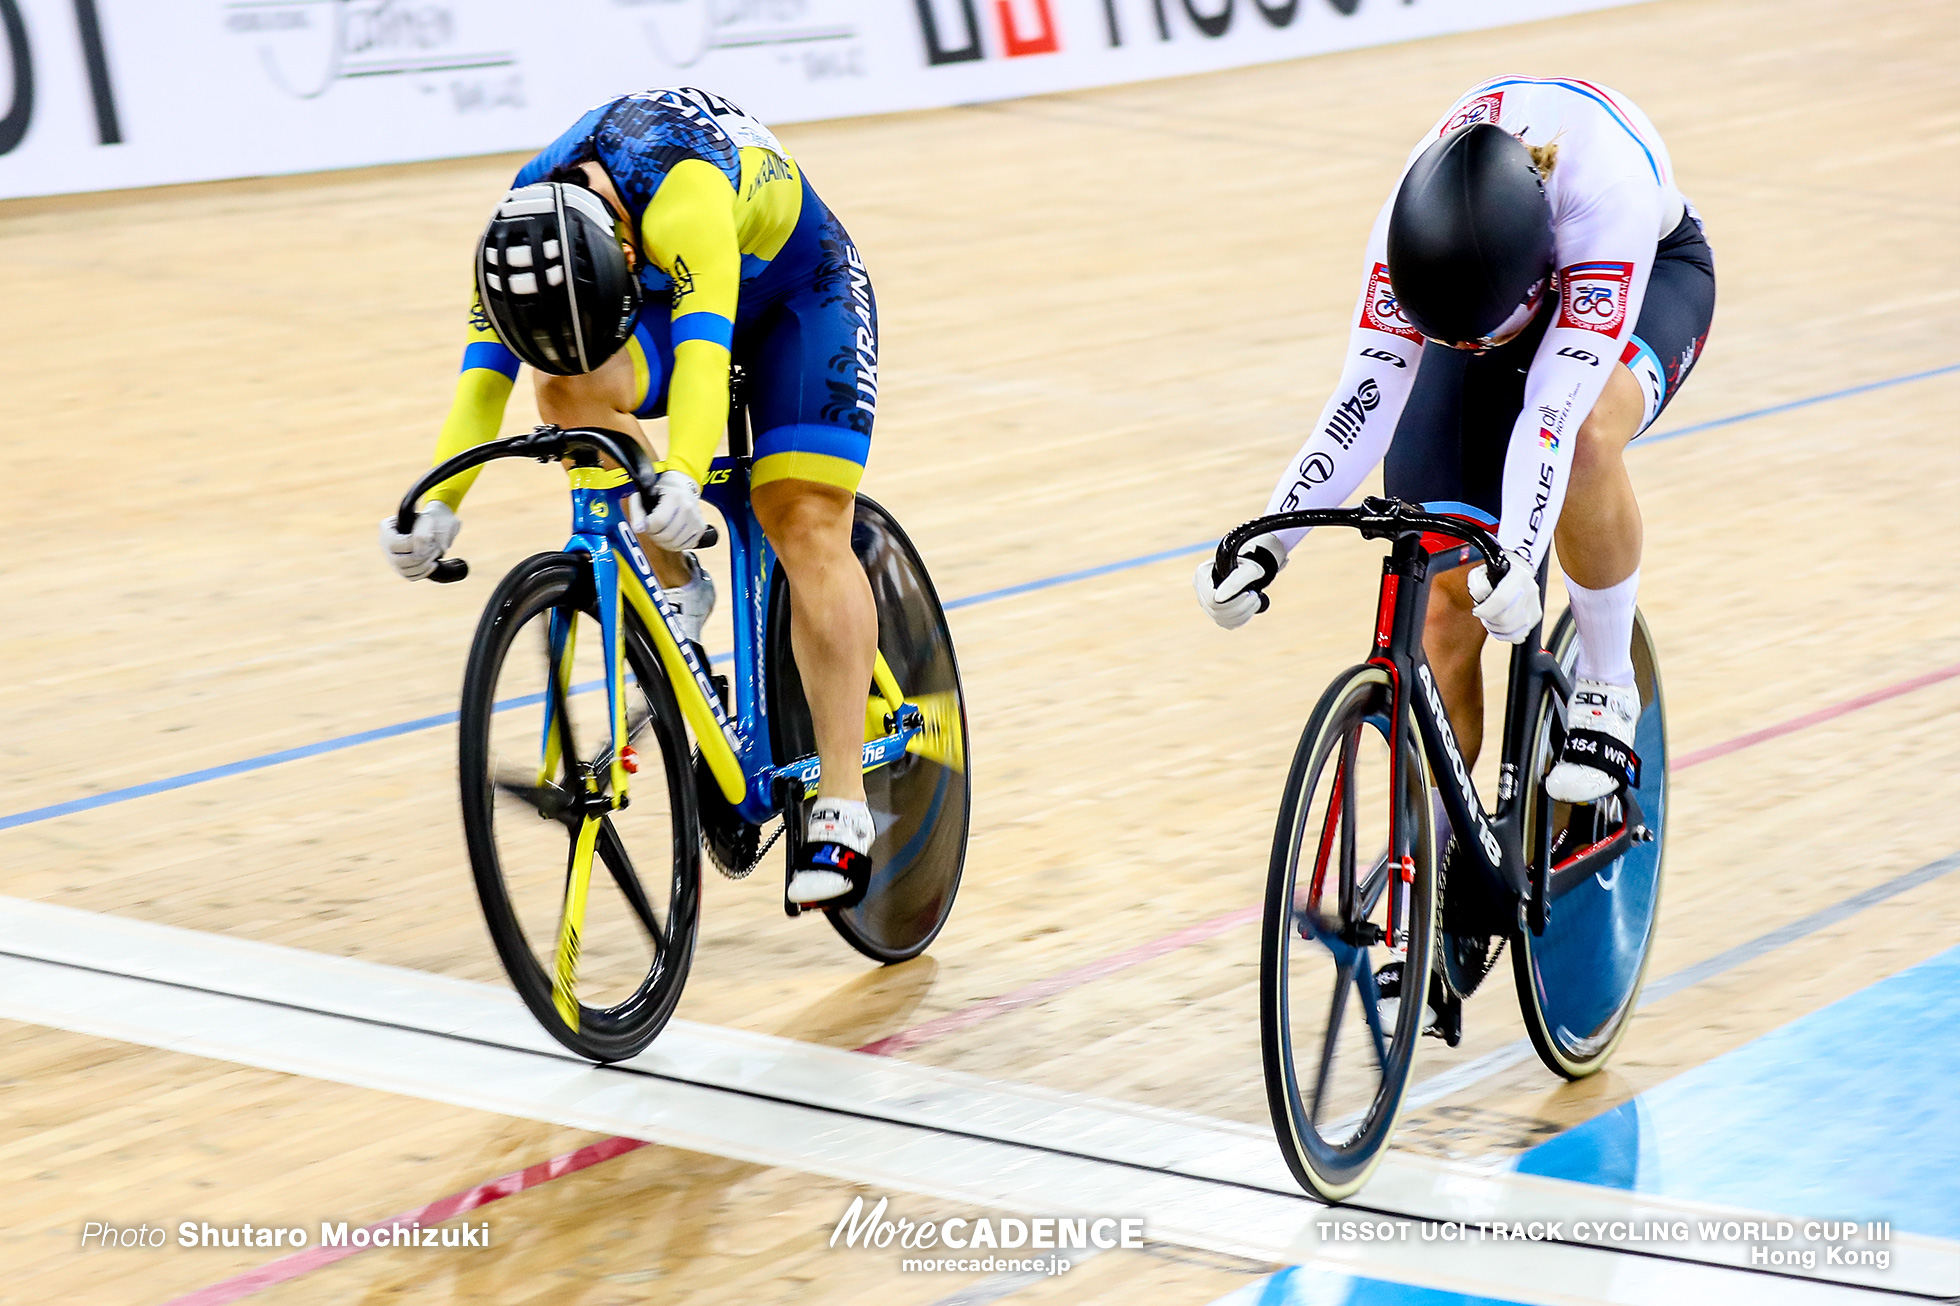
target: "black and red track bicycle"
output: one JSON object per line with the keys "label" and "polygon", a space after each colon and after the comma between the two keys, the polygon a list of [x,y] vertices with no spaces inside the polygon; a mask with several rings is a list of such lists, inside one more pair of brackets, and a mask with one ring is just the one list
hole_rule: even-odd
{"label": "black and red track bicycle", "polygon": [[[1658,664],[1645,619],[1636,617],[1632,651],[1641,703],[1633,783],[1597,803],[1574,807],[1548,799],[1542,783],[1562,748],[1578,633],[1568,612],[1541,645],[1542,626],[1512,650],[1496,808],[1486,811],[1458,746],[1421,644],[1429,578],[1483,555],[1500,577],[1506,559],[1493,536],[1475,523],[1374,497],[1355,508],[1299,511],[1263,517],[1234,529],[1219,544],[1214,575],[1224,577],[1243,542],[1266,531],[1339,525],[1391,543],[1367,658],[1334,678],[1307,721],[1281,800],[1269,874],[1262,947],[1262,1039],[1269,1104],[1282,1153],[1302,1186],[1329,1202],[1359,1190],[1385,1153],[1408,1090],[1417,1046],[1424,1031],[1457,1042],[1462,1004],[1492,969],[1507,942],[1525,1026],[1543,1062],[1566,1079],[1589,1075],[1603,1066],[1631,1022],[1656,928],[1667,797],[1666,730]],[[1455,834],[1445,859],[1437,845],[1430,791],[1439,791]]]}

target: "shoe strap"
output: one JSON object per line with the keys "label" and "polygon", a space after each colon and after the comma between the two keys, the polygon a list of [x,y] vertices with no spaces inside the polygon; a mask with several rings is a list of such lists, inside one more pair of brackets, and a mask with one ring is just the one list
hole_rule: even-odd
{"label": "shoe strap", "polygon": [[1567,731],[1560,761],[1594,768],[1617,780],[1623,788],[1638,788],[1639,782],[1640,758],[1632,747],[1611,734],[1577,726]]}
{"label": "shoe strap", "polygon": [[829,871],[844,875],[851,883],[850,891],[812,906],[845,908],[854,907],[862,902],[868,890],[872,871],[871,859],[846,845],[825,841],[802,844],[792,866],[792,874],[807,871]]}
{"label": "shoe strap", "polygon": [[796,864],[796,870],[825,870],[837,872],[857,881],[867,874],[869,857],[844,844],[828,841],[804,844]]}

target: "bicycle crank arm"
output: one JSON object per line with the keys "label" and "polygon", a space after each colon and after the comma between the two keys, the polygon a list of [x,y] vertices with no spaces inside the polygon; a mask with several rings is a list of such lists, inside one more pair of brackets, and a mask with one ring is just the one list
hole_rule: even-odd
{"label": "bicycle crank arm", "polygon": [[1636,844],[1653,842],[1658,835],[1648,824],[1636,797],[1630,790],[1621,794],[1623,817],[1620,827],[1606,838],[1593,843],[1551,869],[1547,899],[1547,916],[1550,904],[1627,853]]}

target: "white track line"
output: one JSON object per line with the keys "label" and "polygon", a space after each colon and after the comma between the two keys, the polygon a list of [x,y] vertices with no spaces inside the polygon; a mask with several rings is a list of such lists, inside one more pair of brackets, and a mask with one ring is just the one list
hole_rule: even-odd
{"label": "white track line", "polygon": [[[820,1174],[866,1185],[1027,1213],[1143,1214],[1149,1237],[1231,1253],[1534,1303],[1696,1301],[1806,1303],[1878,1298],[1836,1283],[1740,1273],[1747,1249],[1718,1243],[1655,1247],[1698,1264],[1549,1243],[1357,1243],[1321,1241],[1314,1226],[1333,1213],[1302,1198],[1263,1129],[1176,1112],[1082,1096],[677,1020],[646,1055],[617,1067],[594,1068],[559,1050],[506,990],[386,966],[0,897],[0,1016],[175,1051]],[[1746,1213],[1398,1155],[1388,1162],[1347,1219],[1377,1208],[1424,1219],[1467,1221],[1742,1218]],[[1845,1282],[1932,1295],[1960,1288],[1960,1243],[1899,1236],[1890,1272],[1837,1270]]]}

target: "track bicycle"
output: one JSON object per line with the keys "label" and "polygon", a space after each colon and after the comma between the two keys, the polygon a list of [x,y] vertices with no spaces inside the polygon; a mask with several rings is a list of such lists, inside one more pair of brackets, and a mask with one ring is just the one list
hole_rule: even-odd
{"label": "track bicycle", "polygon": [[[515,565],[488,600],[467,662],[460,715],[461,807],[473,876],[489,933],[508,976],[534,1017],[568,1050],[601,1063],[641,1053],[672,1017],[687,976],[699,927],[701,847],[731,879],[747,876],[784,832],[793,858],[821,771],[792,648],[790,589],[749,503],[750,447],[746,413],[732,407],[729,456],[715,459],[702,492],[728,527],[733,679],[712,673],[706,649],[687,640],[629,523],[623,501],[637,491],[651,504],[655,470],[638,442],[616,431],[545,426],[459,453],[422,476],[400,503],[398,525],[408,532],[423,494],[461,472],[504,457],[564,462],[571,482],[572,536],[562,551],[539,553]],[[799,908],[784,898],[785,911],[823,910],[838,933],[863,955],[886,964],[920,955],[944,926],[958,889],[967,847],[969,788],[964,699],[945,615],[919,553],[889,511],[858,495],[851,543],[870,580],[879,621],[879,650],[867,695],[862,763],[876,834],[872,882],[858,906]],[[468,564],[452,557],[438,563],[433,580],[462,580]],[[760,828],[781,821],[767,844]]]}
{"label": "track bicycle", "polygon": [[[1578,632],[1568,611],[1541,647],[1539,625],[1511,654],[1496,810],[1486,812],[1451,728],[1421,642],[1430,576],[1483,557],[1490,560],[1494,585],[1509,562],[1494,538],[1478,524],[1390,499],[1368,498],[1357,508],[1295,511],[1263,517],[1232,530],[1219,544],[1213,575],[1223,578],[1244,541],[1267,531],[1341,525],[1393,544],[1384,564],[1368,656],[1330,683],[1308,720],[1286,781],[1273,844],[1262,928],[1261,1033],[1268,1102],[1281,1151],[1303,1188],[1331,1202],[1356,1193],[1384,1156],[1408,1089],[1417,1045],[1424,1032],[1458,1042],[1462,1007],[1510,944],[1515,986],[1531,1043],[1550,1070],[1572,1080],[1601,1069],[1630,1024],[1654,936],[1661,877],[1668,781],[1664,705],[1654,644],[1644,619],[1636,614],[1632,652],[1642,709],[1631,761],[1634,781],[1597,803],[1575,806],[1551,801],[1542,784],[1563,747]],[[1455,835],[1440,865],[1431,790],[1439,792]]]}

